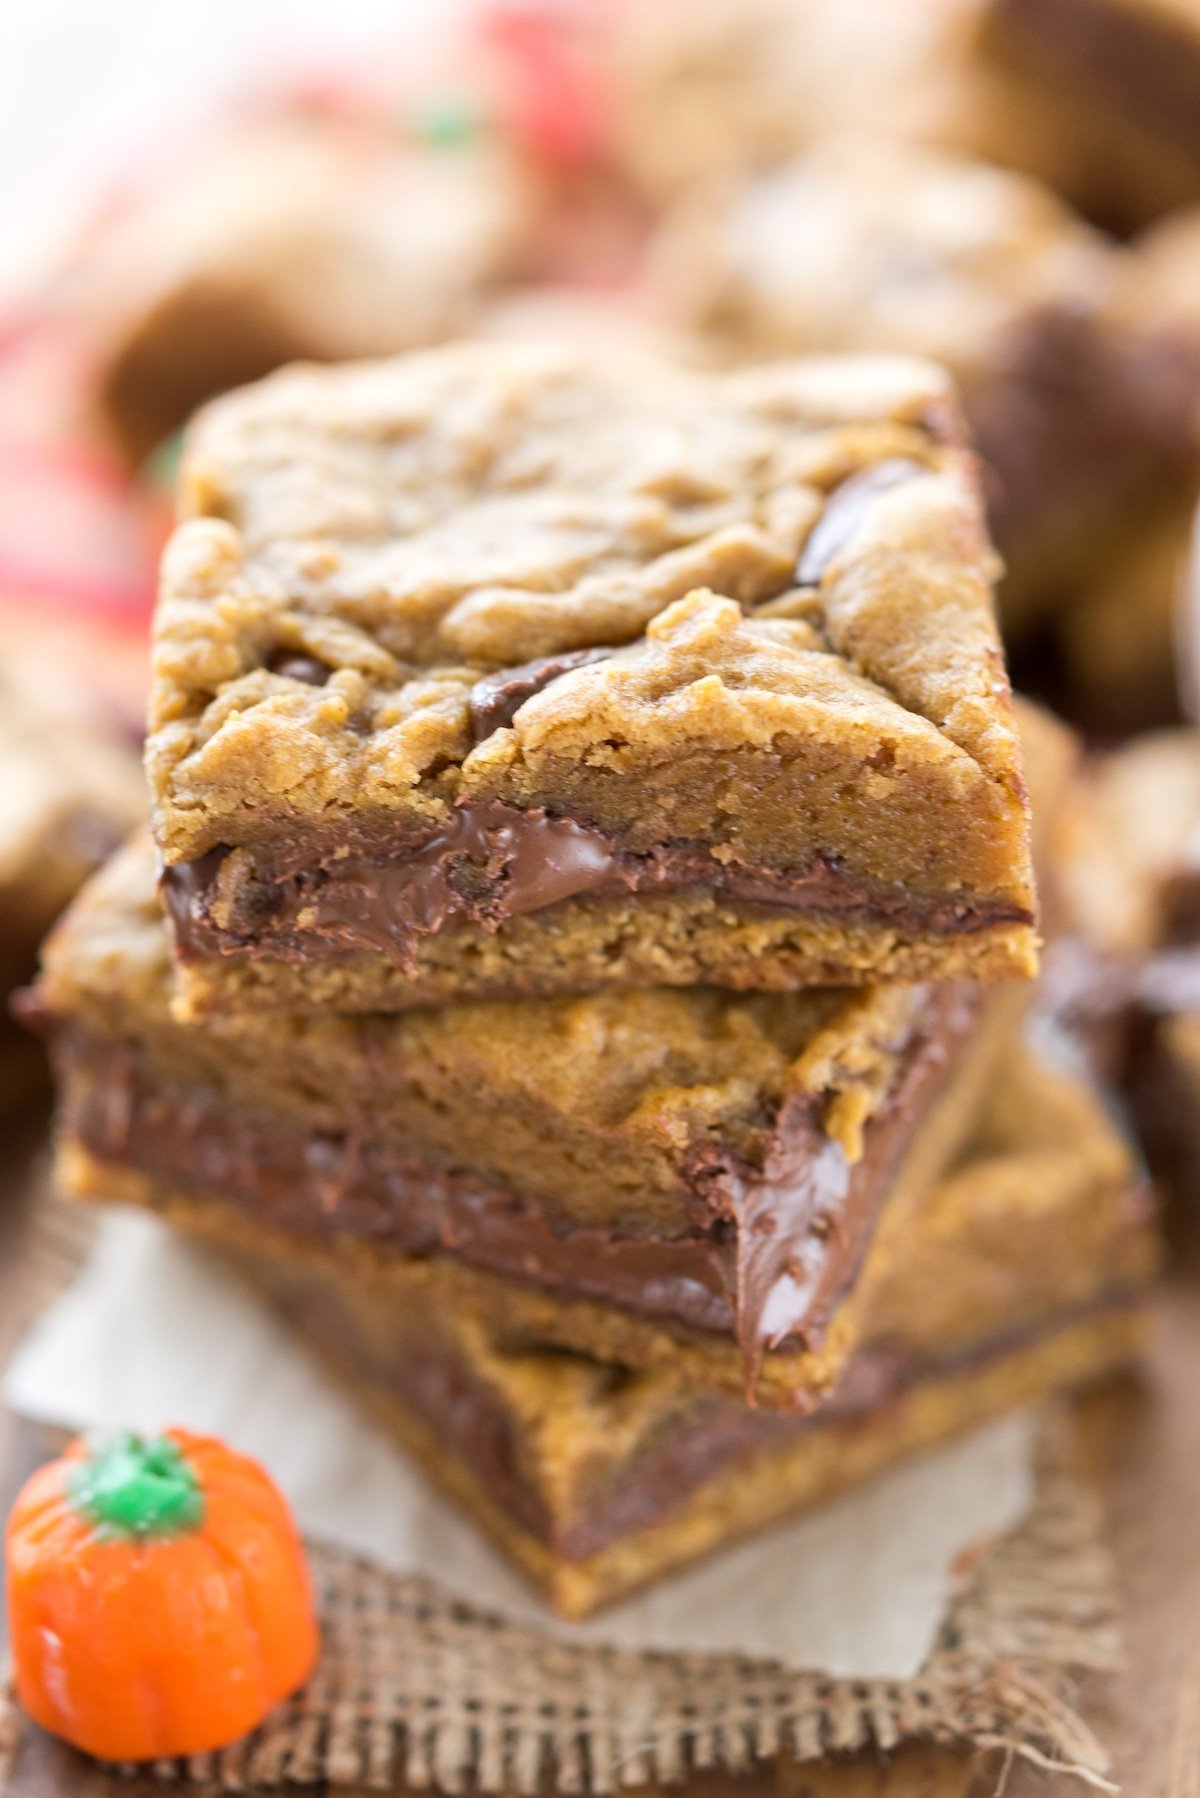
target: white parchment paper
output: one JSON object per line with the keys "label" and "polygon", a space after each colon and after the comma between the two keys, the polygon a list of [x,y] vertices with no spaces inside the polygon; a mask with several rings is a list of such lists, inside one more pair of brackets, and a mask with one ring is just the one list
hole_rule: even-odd
{"label": "white parchment paper", "polygon": [[105,1219],[94,1255],[78,1281],[42,1318],[10,1366],[5,1395],[18,1414],[71,1427],[129,1427],[151,1432],[172,1424],[221,1435],[264,1462],[288,1494],[305,1533],[376,1559],[399,1571],[428,1575],[471,1603],[568,1637],[634,1649],[735,1652],[841,1677],[911,1678],[926,1658],[952,1592],[952,1565],[964,1550],[1020,1521],[1032,1497],[1032,1423],[1028,1415],[1012,1416],[897,1470],[837,1502],[720,1555],[581,1626],[555,1619],[487,1542],[355,1406],[279,1319],[211,1256],[142,1215],[115,1213]]}

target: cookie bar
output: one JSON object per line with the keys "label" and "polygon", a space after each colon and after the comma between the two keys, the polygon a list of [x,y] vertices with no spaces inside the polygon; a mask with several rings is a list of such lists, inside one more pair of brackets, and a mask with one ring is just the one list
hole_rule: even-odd
{"label": "cookie bar", "polygon": [[[880,1289],[869,1332],[832,1392],[806,1420],[750,1407],[661,1369],[647,1373],[560,1350],[432,1289],[395,1288],[328,1256],[295,1258],[272,1233],[251,1225],[238,1242],[237,1263],[311,1341],[328,1352],[382,1419],[566,1614],[578,1616],[990,1415],[1111,1368],[1135,1352],[1145,1327],[1141,1301],[1155,1260],[1152,1227],[1132,1155],[1095,1095],[1069,1075],[1020,1051],[1009,1057],[969,1150],[916,1216],[888,1282]],[[204,1240],[229,1241],[201,1206],[180,1215]]]}
{"label": "cookie bar", "polygon": [[1017,167],[1034,152],[1040,161],[1057,138],[1053,108],[1033,117],[1029,94],[994,57],[980,54],[980,25],[989,0],[924,0],[920,6],[880,5],[878,0],[682,0],[647,0],[622,10],[605,36],[612,156],[633,188],[658,208],[685,193],[780,163],[839,132],[950,145]]}
{"label": "cookie bar", "polygon": [[[91,697],[60,677],[50,678],[10,655],[0,676],[0,775],[6,800],[0,831],[0,998],[5,999],[34,973],[40,941],[85,880],[107,857],[146,810],[138,756],[97,713]],[[12,1027],[5,1010],[0,1026],[0,1103],[9,1103],[37,1077],[28,1034]]]}
{"label": "cookie bar", "polygon": [[1200,1076],[1200,733],[1184,729],[1147,735],[1122,750],[1094,760],[1086,783],[1066,808],[1062,825],[1062,887],[1074,936],[1053,948],[1048,965],[1048,995],[1060,1013],[1084,1025],[1098,1060],[1126,1090],[1152,1167],[1168,1189],[1193,1205],[1200,1155],[1197,1104]]}
{"label": "cookie bar", "polygon": [[390,353],[451,336],[468,322],[484,297],[523,266],[535,204],[527,182],[500,142],[483,132],[442,147],[338,116],[296,111],[228,130],[159,170],[154,180],[96,229],[81,255],[67,297],[96,345],[96,404],[109,434],[136,467],[210,397],[300,358],[322,361]]}
{"label": "cookie bar", "polygon": [[1092,760],[1085,781],[1067,801],[1060,830],[1060,881],[1068,896],[1073,928],[1099,955],[1128,964],[1139,963],[1156,952],[1200,939],[1200,732],[1180,729],[1149,734],[1120,750]]}
{"label": "cookie bar", "polygon": [[983,11],[982,47],[998,67],[1018,76],[1035,96],[1051,96],[1065,116],[1061,129],[1072,141],[1071,179],[1079,200],[1113,228],[1128,230],[1170,209],[1200,199],[1200,134],[1194,97],[1200,89],[1200,18],[1191,0],[989,0]]}
{"label": "cookie bar", "polygon": [[[1200,645],[1196,551],[1195,492],[1167,489],[1156,498],[1149,494],[1136,528],[1085,593],[1062,613],[1061,636],[1065,677],[1083,723],[1104,740],[1133,731],[1198,715],[1197,661]],[[1132,241],[1119,307],[1120,319],[1160,346],[1157,378],[1187,392],[1186,371],[1200,353],[1200,206],[1176,212]],[[1156,379],[1148,364],[1147,381]]]}
{"label": "cookie bar", "polygon": [[353,1242],[383,1259],[434,1262],[497,1274],[530,1290],[586,1348],[632,1360],[665,1358],[739,1391],[753,1383],[772,1403],[799,1404],[834,1378],[856,1328],[858,1273],[884,1208],[898,1226],[910,1196],[924,1191],[964,1136],[993,1063],[1026,997],[1023,985],[920,984],[741,995],[706,989],[640,991],[349,1018],[229,1014],[181,1024],[170,1011],[171,963],[147,844],[120,856],[90,888],[48,946],[36,1003],[57,1046],[64,1142],[85,1155],[66,1166],[67,1184],[114,1196],[223,1202],[300,1240]]}
{"label": "cookie bar", "polygon": [[1181,677],[1178,612],[1192,548],[1193,508],[1174,499],[1144,521],[1115,552],[1105,574],[1076,595],[1055,617],[1052,635],[1063,702],[1080,728],[1110,741],[1178,721],[1181,711]]}
{"label": "cookie bar", "polygon": [[[991,526],[1008,569],[999,594],[1010,636],[1043,613],[1054,627],[1065,610],[1086,620],[1091,590],[1151,524],[1187,516],[1200,462],[1196,401],[1200,388],[1200,339],[1154,305],[1132,256],[1080,221],[1037,181],[949,152],[857,138],[832,140],[809,154],[686,202],[666,230],[653,264],[671,316],[682,325],[708,330],[727,353],[739,357],[887,348],[936,358],[951,367],[983,461],[993,475],[988,491]],[[1169,661],[1169,632],[1158,625],[1155,668]],[[1160,617],[1169,612],[1175,567],[1164,574]],[[1086,655],[1075,656],[1075,672],[1087,678]]]}
{"label": "cookie bar", "polygon": [[1027,796],[988,582],[993,565],[947,382],[932,366],[893,360],[826,360],[713,376],[630,354],[588,358],[579,348],[479,343],[340,371],[294,370],[215,404],[196,424],[183,471],[184,522],[166,556],[157,624],[148,771],[186,1007],[383,1010],[446,1000],[642,984],[776,987],[875,980],[1029,975],[1037,964]]}

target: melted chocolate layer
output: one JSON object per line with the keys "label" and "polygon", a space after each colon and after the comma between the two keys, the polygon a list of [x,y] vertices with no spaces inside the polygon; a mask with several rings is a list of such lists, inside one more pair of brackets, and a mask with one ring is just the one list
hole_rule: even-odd
{"label": "melted chocolate layer", "polygon": [[680,1171],[689,1214],[703,1220],[683,1235],[628,1234],[551,1222],[503,1187],[372,1131],[365,1120],[335,1135],[306,1132],[292,1119],[239,1110],[226,1092],[163,1081],[139,1050],[66,1030],[60,1038],[65,1127],[97,1159],[127,1164],[174,1188],[235,1203],[262,1221],[312,1238],[350,1237],[374,1241],[406,1255],[448,1254],[506,1277],[707,1333],[737,1336],[752,1383],[764,1348],[818,1345],[840,1299],[855,1277],[876,1216],[921,1120],[938,1096],[981,1011],[978,990],[963,984],[916,988],[899,1074],[867,1130],[863,1155],[853,1165],[821,1128],[822,1100],[793,1096],[780,1110],[762,1165],[750,1165],[716,1142],[697,1144]]}
{"label": "melted chocolate layer", "polygon": [[1031,912],[999,900],[919,901],[907,892],[885,888],[867,892],[825,861],[800,874],[717,861],[705,847],[675,842],[638,854],[619,849],[610,833],[566,817],[492,802],[457,806],[436,833],[396,853],[356,851],[342,845],[323,854],[304,848],[215,849],[202,858],[167,868],[161,880],[179,951],[187,957],[240,954],[297,962],[371,951],[411,969],[417,940],[460,922],[495,931],[509,918],[534,913],[578,897],[599,900],[703,889],[739,904],[873,921],[911,932],[959,935],[1006,923],[1033,923]]}

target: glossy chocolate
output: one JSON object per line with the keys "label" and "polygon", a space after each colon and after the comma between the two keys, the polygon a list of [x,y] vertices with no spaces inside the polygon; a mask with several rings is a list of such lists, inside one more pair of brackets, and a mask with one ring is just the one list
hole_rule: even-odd
{"label": "glossy chocolate", "polygon": [[524,703],[567,672],[612,659],[615,650],[606,646],[544,657],[513,668],[501,670],[478,681],[471,690],[468,701],[473,741],[477,746],[501,728],[510,726],[517,712]]}
{"label": "glossy chocolate", "polygon": [[238,1205],[266,1224],[315,1238],[357,1237],[409,1256],[450,1255],[486,1270],[568,1296],[611,1304],[685,1329],[737,1337],[751,1386],[764,1352],[775,1346],[817,1347],[860,1264],[876,1217],[922,1119],[936,1100],[981,1013],[979,990],[965,985],[915,987],[897,1075],[866,1131],[863,1154],[853,1164],[822,1128],[823,1096],[794,1095],[780,1108],[760,1162],[754,1166],[717,1141],[697,1144],[680,1169],[684,1200],[695,1223],[685,1235],[629,1234],[552,1222],[508,1189],[377,1133],[365,1116],[335,1134],[308,1132],[293,1118],[240,1110],[221,1091],[166,1080],[137,1049],[67,1029],[56,1045],[64,1087],[64,1127],[98,1160],[129,1165],[170,1188]]}
{"label": "glossy chocolate", "polygon": [[298,653],[288,653],[273,659],[268,665],[271,671],[283,677],[299,681],[305,684],[320,687],[327,684],[331,671],[328,665],[311,656]]}
{"label": "glossy chocolate", "polygon": [[397,853],[333,849],[321,857],[305,847],[223,850],[165,869],[161,884],[179,952],[185,957],[237,954],[299,962],[373,951],[411,971],[418,939],[460,922],[495,930],[509,918],[539,912],[576,897],[599,901],[648,892],[666,894],[702,888],[740,905],[893,923],[898,929],[953,934],[1034,921],[1029,911],[1002,901],[922,901],[901,890],[862,891],[840,870],[822,861],[802,873],[718,861],[704,845],[666,842],[645,853],[624,852],[607,831],[538,808],[525,811],[496,801],[455,807],[437,832]]}
{"label": "glossy chocolate", "polygon": [[853,536],[868,515],[873,501],[878,495],[915,478],[926,476],[932,471],[910,458],[894,457],[871,465],[848,478],[835,488],[808,539],[797,565],[796,580],[801,587],[818,584],[832,561]]}

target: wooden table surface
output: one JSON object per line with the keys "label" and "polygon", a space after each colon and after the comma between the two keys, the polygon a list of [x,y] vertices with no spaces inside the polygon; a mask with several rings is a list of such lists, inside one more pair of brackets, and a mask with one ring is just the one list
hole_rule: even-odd
{"label": "wooden table surface", "polygon": [[[1080,1686],[1080,1707],[1114,1754],[1113,1778],[1130,1798],[1200,1798],[1200,1245],[1181,1248],[1171,1280],[1161,1299],[1155,1345],[1144,1379],[1122,1381],[1090,1397],[1080,1406],[1084,1441],[1102,1487],[1124,1603],[1128,1666],[1121,1676]],[[748,1779],[708,1776],[690,1782],[686,1798],[862,1798],[990,1798],[1001,1789],[1011,1798],[1065,1798],[1086,1791],[1079,1783],[1019,1765],[1005,1769],[995,1758],[919,1744],[885,1758],[870,1752],[835,1763],[773,1766]],[[170,1789],[155,1779],[113,1779],[31,1728],[24,1735],[3,1798],[167,1798]],[[0,1206],[0,1362],[11,1349],[23,1269],[21,1204],[15,1197]],[[0,1501],[6,1500],[45,1450],[35,1431],[0,1411]],[[10,1191],[20,1182],[11,1175],[2,1185]]]}

